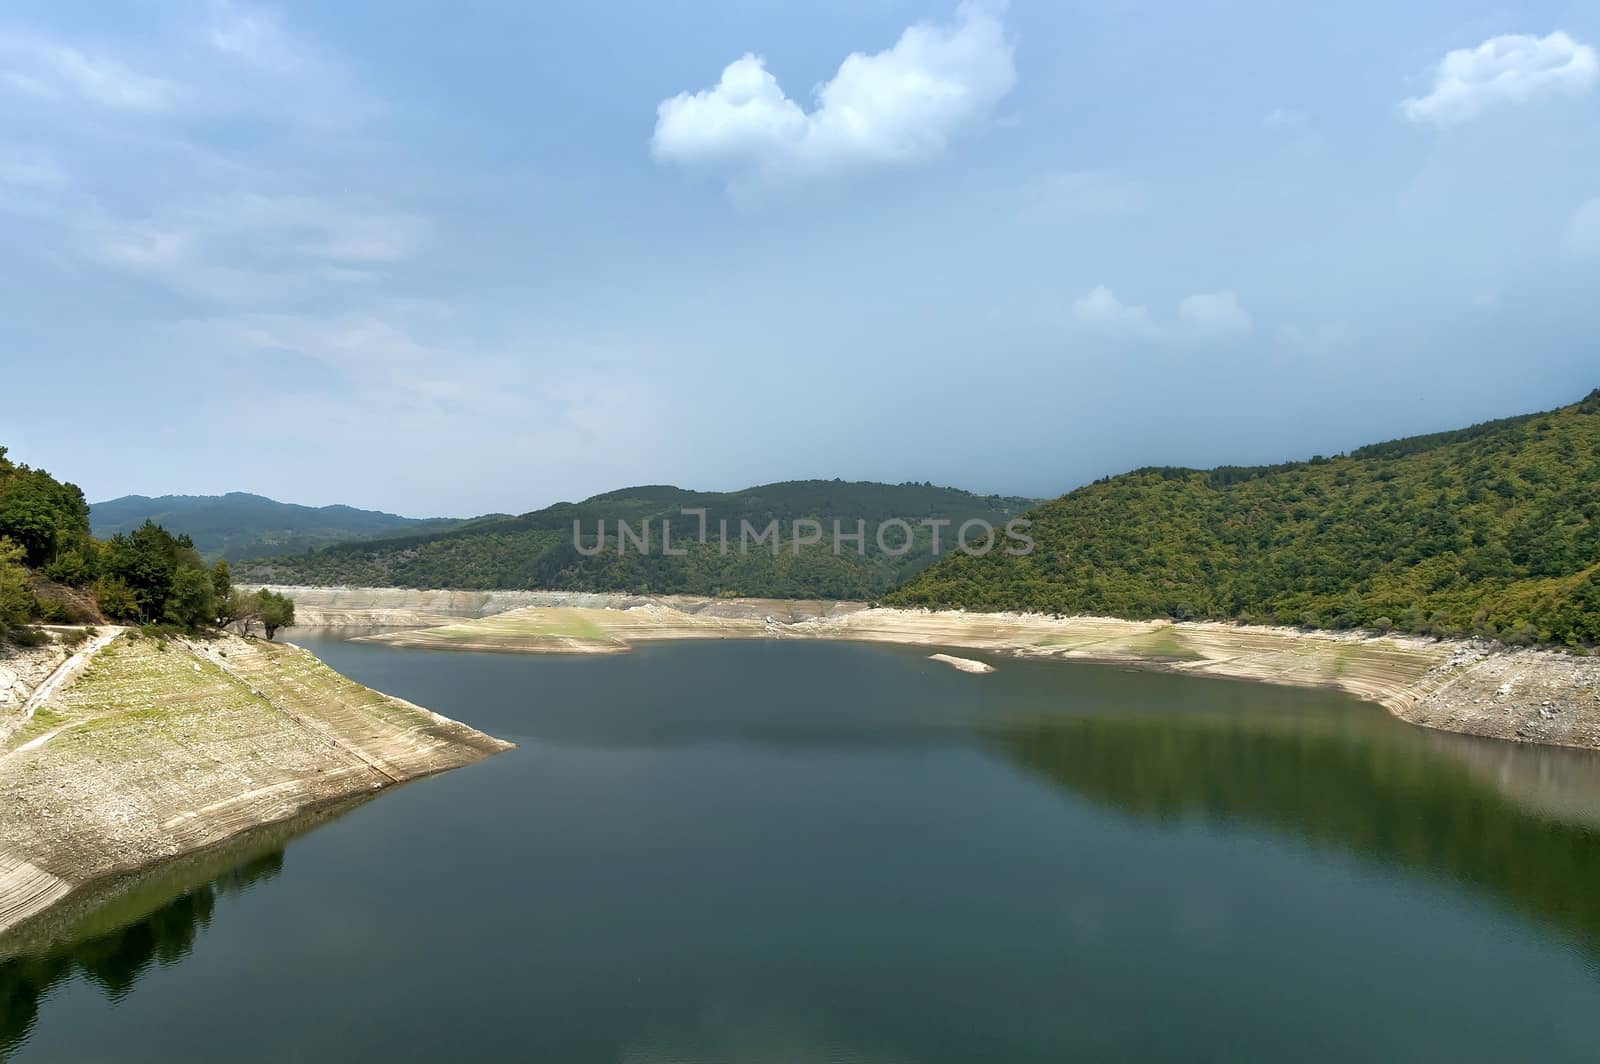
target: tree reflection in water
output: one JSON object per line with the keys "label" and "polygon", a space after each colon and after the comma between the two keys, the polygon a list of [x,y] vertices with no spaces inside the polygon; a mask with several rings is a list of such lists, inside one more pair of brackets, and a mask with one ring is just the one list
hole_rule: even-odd
{"label": "tree reflection in water", "polygon": [[23,956],[0,962],[0,1059],[23,1043],[36,1022],[39,1006],[51,989],[76,974],[100,988],[112,1002],[123,999],[152,965],[169,965],[189,954],[201,929],[209,925],[219,897],[241,894],[257,883],[276,877],[283,868],[284,851],[279,849],[248,860],[201,887],[183,893],[133,923],[41,955]]}
{"label": "tree reflection in water", "polygon": [[1521,804],[1471,770],[1462,759],[1423,745],[1421,732],[1344,727],[1309,718],[1246,719],[1225,715],[1128,713],[1077,717],[1045,716],[990,730],[989,739],[1010,759],[1076,795],[1140,818],[1169,823],[1190,819],[1272,833],[1450,883],[1496,899],[1573,937],[1585,949],[1600,956],[1600,893],[1577,885],[1600,883],[1600,833],[1594,825],[1555,817]]}

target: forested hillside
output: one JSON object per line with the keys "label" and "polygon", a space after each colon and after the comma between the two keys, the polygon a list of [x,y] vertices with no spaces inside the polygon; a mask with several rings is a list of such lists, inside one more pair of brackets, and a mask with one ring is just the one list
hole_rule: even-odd
{"label": "forested hillside", "polygon": [[285,503],[254,494],[234,492],[219,496],[127,496],[92,504],[89,512],[93,534],[103,538],[132,531],[149,520],[175,533],[187,535],[204,558],[236,560],[300,552],[347,540],[442,530],[460,523],[450,519],[420,519],[340,505],[314,507]]}
{"label": "forested hillside", "polygon": [[235,624],[246,635],[258,623],[271,635],[293,622],[293,604],[287,598],[264,590],[249,594],[234,588],[226,561],[208,567],[186,534],[174,534],[147,519],[135,528],[102,541],[91,535],[88,505],[76,484],[58,481],[46,471],[10,461],[6,447],[0,447],[0,639],[23,640],[39,635],[29,622],[91,623],[104,619],[131,624],[158,624],[189,631]]}
{"label": "forested hillside", "polygon": [[[786,597],[874,598],[932,560],[931,529],[918,525],[925,518],[950,520],[940,547],[947,549],[960,522],[978,516],[999,525],[1034,504],[1034,500],[978,495],[928,484],[884,484],[813,480],[772,484],[731,493],[699,492],[667,486],[636,487],[599,495],[579,503],[563,503],[516,517],[478,519],[444,533],[346,544],[248,566],[240,571],[265,582],[499,589],[550,589]],[[898,517],[916,527],[914,547],[896,558],[879,550],[873,532],[878,524]],[[656,535],[651,553],[617,550],[616,522],[622,520],[635,529],[648,519]],[[738,549],[741,520],[759,529],[778,521],[783,543],[776,555],[767,548]],[[790,539],[796,520],[819,520],[826,531],[824,543],[793,552]],[[863,520],[867,528],[864,557],[850,544],[835,555],[831,537],[835,518],[850,532]],[[580,522],[585,548],[594,548],[599,521],[607,522],[607,548],[594,557],[587,556],[574,544],[574,522]],[[662,519],[672,522],[674,548],[686,550],[685,556],[668,556],[659,549]],[[706,509],[710,543],[697,543],[698,519],[680,515],[684,509]],[[724,555],[717,540],[720,520],[729,521],[730,548]]]}
{"label": "forested hillside", "polygon": [[1581,402],[1558,410],[1364,447],[1344,456],[1269,467],[1215,469],[1145,468],[1083,487],[1028,514],[1037,548],[1022,558],[996,550],[980,558],[954,556],[927,570],[885,598],[894,604],[1150,617],[1234,619],[1331,627],[1394,627],[1435,634],[1491,634],[1510,641],[1591,645],[1600,640],[1600,400],[1598,389]]}

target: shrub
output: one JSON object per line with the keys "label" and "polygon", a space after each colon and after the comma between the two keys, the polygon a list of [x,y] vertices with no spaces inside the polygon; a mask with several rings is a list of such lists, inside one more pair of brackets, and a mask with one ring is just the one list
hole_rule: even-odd
{"label": "shrub", "polygon": [[53,640],[49,633],[37,628],[27,627],[19,627],[9,632],[9,639],[13,644],[24,647],[40,647],[50,645]]}

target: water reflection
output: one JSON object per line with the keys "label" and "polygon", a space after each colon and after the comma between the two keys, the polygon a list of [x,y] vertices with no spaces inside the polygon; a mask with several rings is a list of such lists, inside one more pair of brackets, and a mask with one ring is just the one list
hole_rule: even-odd
{"label": "water reflection", "polygon": [[153,965],[170,965],[188,956],[201,929],[209,926],[219,898],[239,894],[283,871],[284,853],[279,849],[244,862],[205,885],[177,896],[137,921],[42,954],[17,957],[0,963],[0,1059],[25,1042],[37,1018],[39,1005],[51,989],[76,974],[100,989],[111,1002],[120,1001]]}
{"label": "water reflection", "polygon": [[1083,717],[1042,716],[990,730],[989,737],[1010,759],[1080,796],[1144,819],[1168,822],[1193,818],[1269,831],[1482,892],[1573,935],[1586,949],[1600,954],[1600,892],[1574,886],[1600,884],[1600,833],[1593,824],[1559,817],[1513,797],[1486,779],[1477,744],[1437,743],[1428,734],[1398,729],[1376,729],[1314,718],[1145,714],[1108,714]]}

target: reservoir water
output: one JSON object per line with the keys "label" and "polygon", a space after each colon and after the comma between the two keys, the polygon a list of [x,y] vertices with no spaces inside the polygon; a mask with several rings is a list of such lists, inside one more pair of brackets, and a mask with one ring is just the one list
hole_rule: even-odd
{"label": "reservoir water", "polygon": [[69,937],[0,962],[0,1059],[23,1061],[533,1060],[559,1062],[840,1062],[1132,1060],[1596,1060],[1600,1043],[1600,761],[1590,754],[1481,741],[1413,728],[1339,694],[1090,666],[994,659],[998,672],[973,676],[927,660],[927,650],[800,641],[657,644],[617,657],[546,657],[410,651],[325,638],[296,638],[349,676],[521,744],[486,763],[412,784],[332,816],[262,834],[202,861],[158,871],[102,909],[74,917]]}

